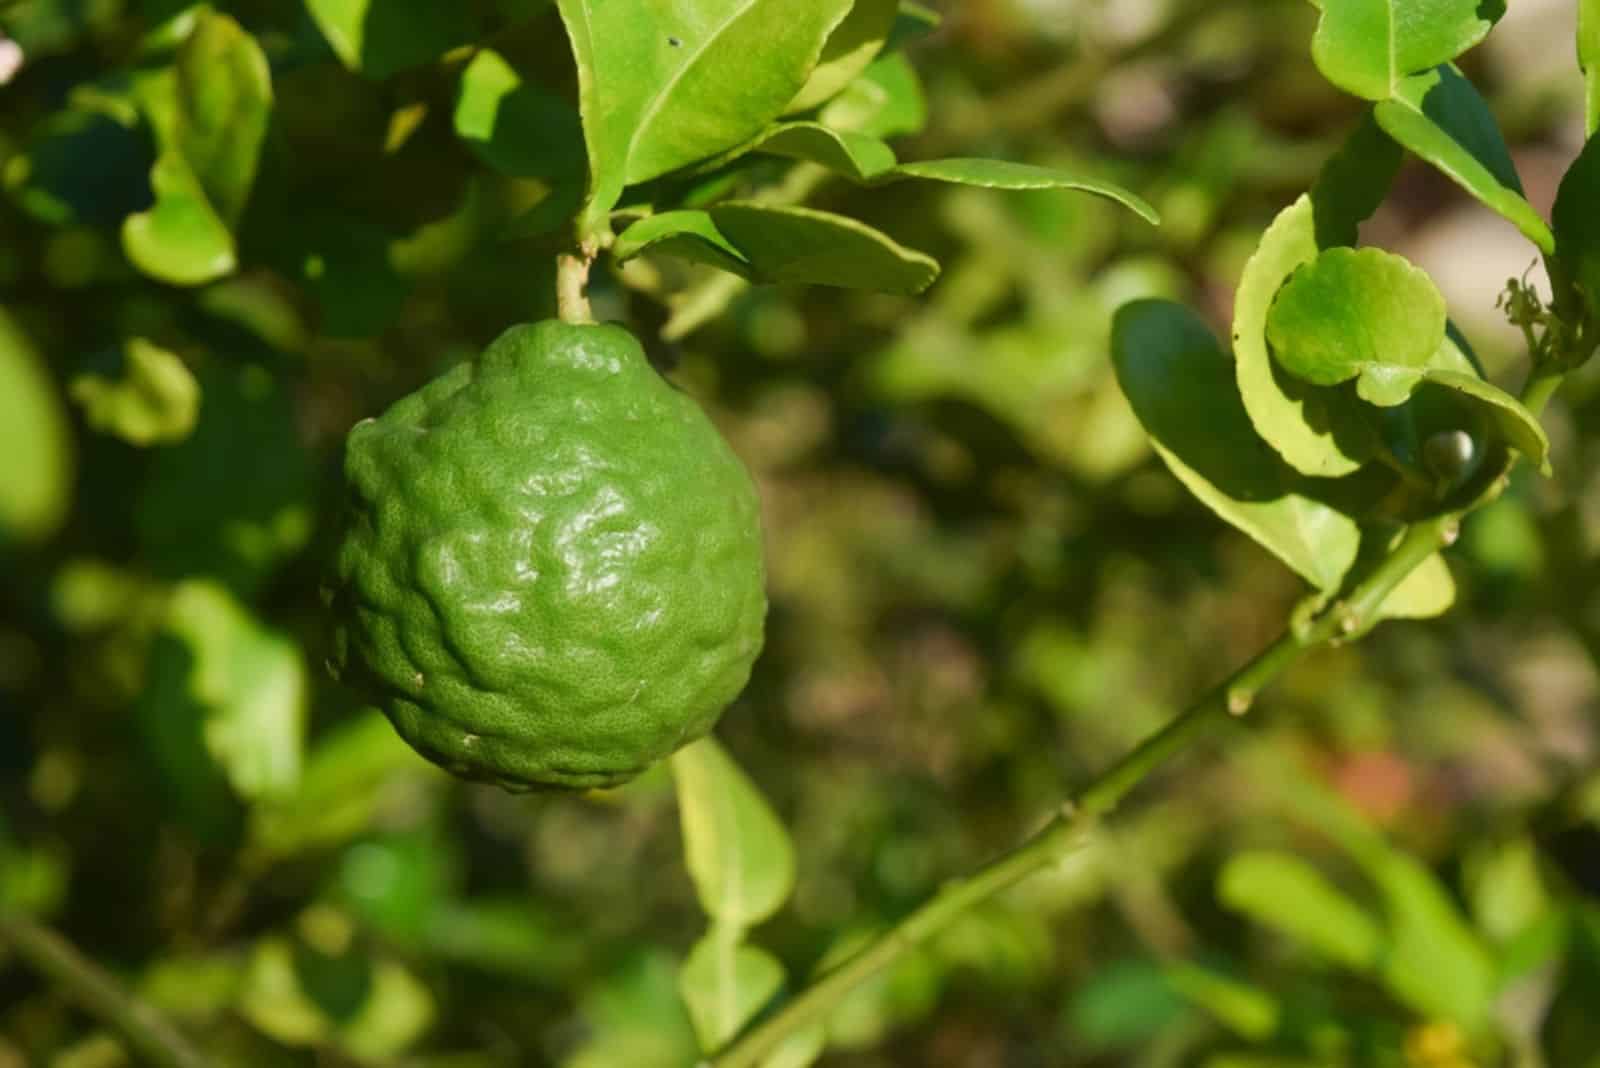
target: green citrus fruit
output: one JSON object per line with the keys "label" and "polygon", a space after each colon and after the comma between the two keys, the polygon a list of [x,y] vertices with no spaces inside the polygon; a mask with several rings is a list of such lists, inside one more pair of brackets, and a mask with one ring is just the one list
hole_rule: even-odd
{"label": "green citrus fruit", "polygon": [[587,788],[620,784],[707,731],[744,685],[762,642],[766,605],[757,500],[749,475],[696,404],[657,375],[632,337],[620,327],[546,322],[515,327],[496,340],[475,364],[461,366],[350,431],[345,465],[354,514],[336,558],[334,595],[341,619],[338,663],[357,667],[402,736],[421,752],[458,774],[513,787]]}

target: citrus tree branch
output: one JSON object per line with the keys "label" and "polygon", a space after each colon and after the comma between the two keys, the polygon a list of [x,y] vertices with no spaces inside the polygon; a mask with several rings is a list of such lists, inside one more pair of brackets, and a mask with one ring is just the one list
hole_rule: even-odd
{"label": "citrus tree branch", "polygon": [[[1030,839],[968,877],[948,883],[936,895],[853,956],[820,975],[794,997],[739,1036],[707,1062],[706,1068],[755,1068],[791,1035],[822,1023],[849,992],[940,932],[965,910],[1033,874],[1064,862],[1089,839],[1095,828],[1143,780],[1217,726],[1248,712],[1259,694],[1302,655],[1321,646],[1364,634],[1380,619],[1380,607],[1401,582],[1434,553],[1456,541],[1464,516],[1499,495],[1516,460],[1505,452],[1480,484],[1489,488],[1458,509],[1411,525],[1374,569],[1304,624],[1294,624],[1262,652],[1087,785]],[[1542,410],[1562,383],[1562,375],[1537,368],[1523,391],[1524,403],[1535,412]]]}
{"label": "citrus tree branch", "polygon": [[0,908],[0,946],[7,946],[38,973],[61,986],[79,1006],[119,1033],[125,1040],[137,1060],[157,1068],[204,1068],[206,1063],[184,1036],[150,1006],[134,997],[118,981],[56,933],[20,915]]}
{"label": "citrus tree branch", "polygon": [[591,247],[586,246],[575,252],[563,253],[558,257],[556,285],[558,317],[564,322],[575,324],[590,324],[594,322],[593,313],[587,294],[587,285],[596,253]]}

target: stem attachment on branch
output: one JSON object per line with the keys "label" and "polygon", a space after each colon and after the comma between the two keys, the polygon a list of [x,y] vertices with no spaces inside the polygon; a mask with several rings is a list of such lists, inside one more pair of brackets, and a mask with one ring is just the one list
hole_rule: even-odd
{"label": "stem attachment on branch", "polygon": [[558,317],[564,322],[574,324],[591,324],[595,322],[587,293],[588,279],[598,251],[592,246],[584,245],[575,253],[563,253],[558,256],[556,285]]}

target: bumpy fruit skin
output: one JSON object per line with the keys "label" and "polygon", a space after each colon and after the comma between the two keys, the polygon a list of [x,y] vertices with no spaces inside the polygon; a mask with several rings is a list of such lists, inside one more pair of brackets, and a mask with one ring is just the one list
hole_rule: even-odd
{"label": "bumpy fruit skin", "polygon": [[634,338],[619,327],[544,322],[509,329],[472,365],[462,365],[349,432],[345,467],[354,513],[336,559],[334,598],[342,623],[337,661],[366,679],[399,733],[424,755],[460,775],[517,788],[590,788],[620,784],[707,731],[743,687],[762,644],[766,605],[757,497],[747,472],[699,408],[654,372]]}

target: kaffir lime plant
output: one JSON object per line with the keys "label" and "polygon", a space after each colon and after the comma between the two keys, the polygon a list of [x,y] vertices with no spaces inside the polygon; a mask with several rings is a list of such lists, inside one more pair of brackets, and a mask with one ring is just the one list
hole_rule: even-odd
{"label": "kaffir lime plant", "polygon": [[551,322],[512,327],[473,364],[462,365],[350,432],[345,466],[354,512],[335,565],[343,631],[338,655],[370,684],[395,727],[419,751],[457,774],[513,787],[586,788],[620,784],[707,731],[745,683],[761,645],[766,604],[756,492],[748,474],[701,410],[657,374],[632,336],[620,327]]}

